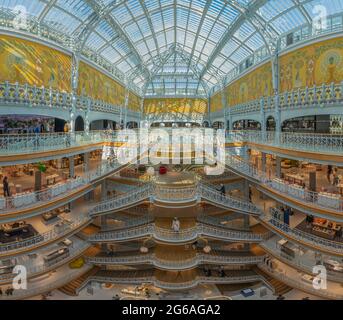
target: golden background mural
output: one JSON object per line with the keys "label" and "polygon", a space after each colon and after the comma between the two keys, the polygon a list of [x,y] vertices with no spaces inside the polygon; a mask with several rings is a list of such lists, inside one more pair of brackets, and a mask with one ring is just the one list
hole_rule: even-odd
{"label": "golden background mural", "polygon": [[119,105],[123,106],[125,102],[125,88],[120,84],[114,80],[90,66],[83,62],[80,62],[79,69],[78,95],[86,96],[112,104]]}
{"label": "golden background mural", "polygon": [[329,40],[311,45],[285,55],[280,58],[280,92],[290,91],[293,89],[302,88],[307,86],[311,87],[317,85],[336,83],[340,83],[343,78],[343,38],[337,39]]}
{"label": "golden background mural", "polygon": [[0,35],[0,55],[1,67],[0,80],[13,83],[17,82],[21,84],[25,84],[48,87],[62,91],[71,91],[71,57],[51,48],[32,42],[8,36]]}
{"label": "golden background mural", "polygon": [[219,92],[218,92],[210,98],[210,106],[211,112],[214,112],[219,111],[223,109],[222,100],[222,94],[220,90]]}
{"label": "golden background mural", "polygon": [[273,91],[272,86],[272,70],[271,63],[267,63],[265,64],[246,75],[231,84],[226,88],[227,92],[227,97],[228,105],[231,106],[244,103],[264,97],[271,95]]}
{"label": "golden background mural", "polygon": [[164,99],[144,99],[144,112],[147,114],[157,114],[168,113],[175,114],[177,113],[186,115],[190,115],[194,113],[199,114],[205,114],[207,110],[207,101],[204,99],[189,99],[169,98]]}
{"label": "golden background mural", "polygon": [[128,105],[129,109],[134,110],[132,111],[140,112],[141,102],[141,98],[135,94],[131,92],[129,94],[129,100]]}

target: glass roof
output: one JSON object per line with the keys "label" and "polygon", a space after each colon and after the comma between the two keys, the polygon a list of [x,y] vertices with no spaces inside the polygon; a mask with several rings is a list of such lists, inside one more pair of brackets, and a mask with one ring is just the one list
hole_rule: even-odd
{"label": "glass roof", "polygon": [[23,6],[28,14],[39,22],[56,29],[75,39],[82,39],[82,51],[91,50],[101,56],[127,76],[129,80],[142,89],[148,95],[208,95],[210,89],[220,83],[225,76],[256,52],[263,50],[267,56],[271,54],[273,42],[285,33],[302,26],[311,26],[319,11],[325,9],[325,14],[334,15],[343,11],[343,0],[130,0],[0,0],[1,11],[17,10],[18,6]]}

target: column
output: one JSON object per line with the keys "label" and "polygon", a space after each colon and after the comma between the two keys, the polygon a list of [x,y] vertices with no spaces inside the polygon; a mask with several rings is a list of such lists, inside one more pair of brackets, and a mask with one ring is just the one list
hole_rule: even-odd
{"label": "column", "polygon": [[90,152],[85,152],[84,155],[84,170],[86,174],[90,171]]}
{"label": "column", "polygon": [[69,174],[72,179],[75,175],[75,171],[74,156],[70,156],[69,159]]}
{"label": "column", "polygon": [[282,158],[278,156],[276,158],[276,177],[281,178],[281,164]]}
{"label": "column", "polygon": [[[247,200],[245,201],[250,201],[249,197],[249,193],[250,189],[249,182],[250,181],[246,180],[245,179],[243,188],[244,192],[244,198]],[[243,225],[245,229],[248,229],[250,226],[250,216],[246,214],[247,215],[243,215]],[[245,243],[244,246],[244,250],[248,250],[250,249],[250,245],[249,243]]]}
{"label": "column", "polygon": [[262,152],[261,153],[261,171],[265,173],[266,173],[266,159],[267,161],[266,157],[266,153]]}
{"label": "column", "polygon": [[265,107],[264,98],[261,98],[260,103],[260,119],[261,129],[262,141],[265,141],[266,137],[266,126],[265,111]]}

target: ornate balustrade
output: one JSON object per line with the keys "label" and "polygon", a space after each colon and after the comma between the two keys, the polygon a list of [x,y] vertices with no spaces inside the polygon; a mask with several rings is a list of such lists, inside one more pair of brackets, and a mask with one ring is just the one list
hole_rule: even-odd
{"label": "ornate balustrade", "polygon": [[121,106],[112,105],[100,100],[94,100],[88,97],[78,96],[74,96],[72,93],[62,92],[50,88],[31,86],[27,84],[23,85],[18,83],[12,84],[8,82],[0,83],[0,102],[2,105],[7,104],[11,104],[26,105],[30,107],[45,107],[69,110],[72,106],[73,98],[76,102],[76,109],[83,111],[91,111],[104,112],[118,114],[120,113]]}
{"label": "ornate balustrade", "polygon": [[343,154],[343,135],[331,134],[321,134],[299,133],[294,132],[288,133],[283,132],[278,134],[274,132],[248,131],[234,131],[232,132],[227,132],[227,142],[247,142],[256,143],[264,145],[269,145],[285,149],[313,152],[317,153],[326,152],[337,154]]}
{"label": "ornate balustrade", "polygon": [[245,115],[251,113],[257,113],[261,111],[261,108],[266,111],[271,111],[275,109],[276,102],[278,103],[281,110],[290,110],[302,108],[316,107],[321,106],[337,104],[341,104],[343,100],[343,82],[340,84],[333,84],[317,86],[310,88],[308,87],[283,93],[276,96],[272,96],[251,101],[247,103],[234,106],[224,111],[228,114],[235,115]]}
{"label": "ornate balustrade", "polygon": [[104,265],[107,264],[111,265],[116,264],[152,264],[156,267],[167,269],[172,270],[170,269],[176,270],[193,268],[198,265],[207,263],[224,265],[229,264],[257,264],[263,262],[263,256],[236,256],[224,255],[224,256],[212,254],[206,254],[198,253],[194,257],[186,259],[180,260],[171,260],[163,259],[158,257],[154,254],[140,254],[128,256],[118,256],[96,257],[86,257],[86,261],[89,263]]}
{"label": "ornate balustrade", "polygon": [[195,227],[180,230],[179,232],[159,227],[152,223],[151,224],[143,225],[135,227],[119,230],[98,233],[89,237],[88,240],[92,242],[100,242],[123,241],[153,236],[155,239],[166,242],[182,243],[185,242],[192,241],[202,236],[206,236],[218,239],[226,240],[254,242],[259,242],[263,240],[263,235],[251,233],[252,232],[232,230],[224,227],[216,227],[212,225],[208,225],[201,223],[197,223]]}
{"label": "ornate balustrade", "polygon": [[41,133],[37,134],[33,133],[23,134],[6,134],[0,135],[0,147],[1,153],[5,155],[18,154],[26,154],[36,152],[44,152],[54,150],[58,150],[90,145],[107,142],[118,142],[117,137],[117,131],[90,131],[88,132],[62,133]]}
{"label": "ornate balustrade", "polygon": [[325,209],[329,208],[338,212],[342,212],[343,208],[343,199],[339,195],[331,194],[333,195],[309,191],[297,185],[291,185],[280,179],[270,179],[266,174],[238,156],[232,155],[229,153],[226,157],[226,161],[225,165],[239,175],[240,175],[258,182],[270,188],[278,191],[281,193],[311,205]]}
{"label": "ornate balustrade", "polygon": [[120,277],[100,275],[101,276],[93,276],[88,280],[101,282],[133,284],[142,283],[151,283],[155,286],[162,289],[172,290],[176,290],[189,289],[197,286],[203,283],[221,283],[225,284],[242,283],[247,283],[257,281],[261,281],[261,277],[259,275],[255,275],[250,275],[233,276],[223,277],[213,277],[197,276],[195,279],[178,283],[172,282],[167,282],[157,279],[153,276],[141,277],[136,278]]}
{"label": "ornate balustrade", "polygon": [[87,173],[83,176],[68,180],[64,183],[60,183],[41,191],[29,192],[16,195],[9,197],[0,197],[0,206],[1,214],[6,214],[17,209],[24,207],[33,207],[50,201],[59,197],[67,194],[72,191],[76,191],[81,188],[86,186],[86,185],[95,181],[118,170],[123,165],[116,163],[111,163],[103,161],[96,169],[91,171]]}
{"label": "ornate balustrade", "polygon": [[308,284],[306,284],[299,279],[295,279],[294,276],[288,275],[286,273],[282,273],[277,270],[272,270],[269,268],[264,264],[260,264],[259,267],[261,269],[274,278],[290,286],[291,287],[308,292],[315,295],[316,296],[320,296],[331,300],[332,299],[342,300],[343,298],[343,294],[336,293],[327,289],[318,289],[318,290],[313,287],[312,283]]}
{"label": "ornate balustrade", "polygon": [[260,218],[265,222],[270,225],[276,229],[280,231],[281,234],[285,234],[291,238],[299,241],[302,243],[307,243],[310,247],[321,248],[329,252],[336,253],[341,255],[343,251],[343,242],[338,242],[330,240],[314,235],[305,232],[295,228],[291,228],[290,226],[279,220],[273,216],[281,214],[279,210],[275,208],[271,208],[271,215],[266,215]]}
{"label": "ornate balustrade", "polygon": [[0,244],[0,255],[4,253],[9,253],[16,250],[24,248],[30,248],[45,244],[54,240],[54,239],[58,239],[63,237],[73,231],[87,224],[90,220],[88,216],[81,216],[72,221],[67,221],[59,228],[54,228],[48,231],[26,239],[5,244]]}
{"label": "ornate balustrade", "polygon": [[[69,261],[76,257],[86,250],[90,245],[90,244],[86,242],[82,242],[77,245],[70,248],[70,252],[69,256],[65,257],[66,256],[59,257],[55,259],[48,265],[43,262],[42,263],[26,266],[27,274],[30,278],[36,275],[45,273],[50,271],[65,263],[67,261]],[[16,274],[6,274],[4,275],[0,275],[0,282],[3,281],[8,281],[14,278]]]}
{"label": "ornate balustrade", "polygon": [[261,214],[262,212],[257,206],[247,201],[221,194],[221,193],[214,189],[204,184],[198,183],[198,191],[202,198],[223,206],[229,208],[237,210],[241,212],[250,214],[257,215]]}
{"label": "ornate balustrade", "polygon": [[153,184],[147,184],[143,187],[137,188],[130,192],[100,203],[90,211],[90,215],[93,216],[106,213],[107,212],[121,209],[132,205],[141,202],[146,199],[151,198],[164,201],[177,202],[188,200],[195,200],[202,197],[207,200],[226,208],[242,212],[244,214],[249,214],[258,215],[263,212],[258,207],[251,203],[240,199],[221,194],[217,190],[203,184],[199,183],[196,185],[190,187],[178,188],[171,188],[160,185]]}

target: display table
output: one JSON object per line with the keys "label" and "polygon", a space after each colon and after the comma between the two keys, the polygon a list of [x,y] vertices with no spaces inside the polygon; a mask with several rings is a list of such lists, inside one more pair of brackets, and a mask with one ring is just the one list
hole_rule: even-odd
{"label": "display table", "polygon": [[46,177],[46,181],[47,185],[55,184],[56,183],[56,179],[60,176],[58,174],[54,174]]}

